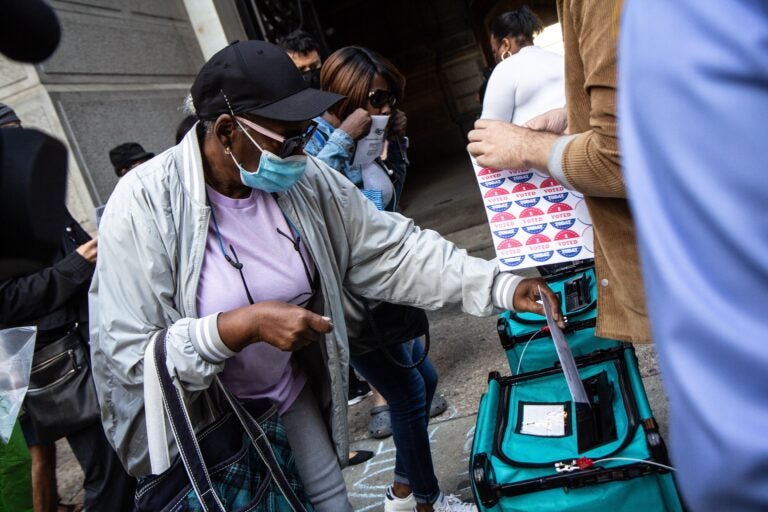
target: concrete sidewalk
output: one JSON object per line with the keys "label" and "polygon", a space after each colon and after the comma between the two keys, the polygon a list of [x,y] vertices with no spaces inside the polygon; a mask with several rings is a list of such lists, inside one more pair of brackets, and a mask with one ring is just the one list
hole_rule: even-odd
{"label": "concrete sidewalk", "polygon": [[[451,408],[437,421],[433,421],[429,428],[429,437],[432,448],[433,462],[443,492],[459,495],[466,500],[471,500],[471,491],[469,485],[468,464],[475,424],[475,415],[459,417],[455,408]],[[382,501],[385,490],[391,484],[395,461],[395,449],[391,438],[382,441],[366,440],[354,443],[353,449],[362,449],[374,451],[375,456],[364,464],[345,469],[344,474],[351,501],[357,512],[383,510]]]}

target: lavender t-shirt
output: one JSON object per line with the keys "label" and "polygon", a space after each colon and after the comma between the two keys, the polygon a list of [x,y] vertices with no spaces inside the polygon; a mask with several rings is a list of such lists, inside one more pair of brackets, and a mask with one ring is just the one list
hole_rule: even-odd
{"label": "lavender t-shirt", "polygon": [[[311,290],[302,261],[291,240],[278,233],[277,229],[293,238],[293,234],[272,195],[254,189],[249,198],[235,199],[223,195],[207,186],[208,198],[217,222],[225,252],[233,259],[232,245],[242,266],[248,289],[255,303],[271,300],[288,301]],[[220,377],[226,388],[241,399],[267,398],[273,401],[281,413],[288,409],[300,392],[306,381],[306,377],[288,352],[284,352],[263,341],[248,346],[235,356],[227,360]],[[219,312],[223,312],[250,305],[238,270],[225,260],[212,219],[209,226],[205,252],[197,294],[197,309],[200,317]],[[309,268],[310,275],[314,275],[314,264],[302,242],[300,249]]]}

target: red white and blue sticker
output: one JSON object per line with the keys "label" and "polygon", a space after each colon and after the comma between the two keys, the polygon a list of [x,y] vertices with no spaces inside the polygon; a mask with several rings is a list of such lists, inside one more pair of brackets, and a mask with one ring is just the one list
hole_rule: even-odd
{"label": "red white and blue sticker", "polygon": [[496,212],[500,212],[508,210],[512,204],[512,197],[508,190],[502,187],[492,188],[485,193],[483,197],[487,208],[492,211]]}
{"label": "red white and blue sticker", "polygon": [[526,172],[515,173],[509,176],[512,181],[516,183],[522,183],[530,181],[533,176],[534,176],[533,172],[524,171]]}
{"label": "red white and blue sticker", "polygon": [[593,235],[590,218],[582,195],[567,189],[546,173],[532,169],[498,170],[486,168],[476,168],[477,181],[483,197],[500,270],[507,270],[534,267],[539,265],[572,261],[593,256]]}
{"label": "red white and blue sticker", "polygon": [[547,223],[543,223],[541,224],[534,224],[522,227],[523,231],[524,231],[529,234],[537,234],[541,233],[546,229],[547,225]]}
{"label": "red white and blue sticker", "polygon": [[541,197],[538,191],[538,188],[535,184],[528,182],[519,183],[513,187],[512,192],[515,203],[521,207],[528,208],[537,205]]}
{"label": "red white and blue sticker", "polygon": [[480,183],[483,187],[490,188],[495,188],[499,187],[504,184],[506,180],[504,178],[500,179],[485,181],[480,182]]}
{"label": "red white and blue sticker", "polygon": [[547,211],[551,226],[558,230],[569,229],[575,224],[577,218],[572,206],[567,203],[557,203],[550,206]]}
{"label": "red white and blue sticker", "polygon": [[566,229],[559,232],[554,236],[554,241],[557,252],[562,256],[571,258],[577,256],[580,252],[582,248],[582,244],[580,235],[574,231]]}
{"label": "red white and blue sticker", "polygon": [[538,217],[544,217],[544,213],[541,209],[534,207],[530,207],[522,210],[519,215],[521,219],[525,218]]}
{"label": "red white and blue sticker", "polygon": [[551,177],[546,177],[548,178],[544,179],[540,185],[540,188],[543,189],[554,187],[559,187],[561,186],[559,182],[553,178]]}
{"label": "red white and blue sticker", "polygon": [[517,218],[512,213],[508,212],[501,212],[493,215],[490,220],[491,223],[496,223],[513,221]]}
{"label": "red white and blue sticker", "polygon": [[551,250],[551,239],[545,235],[538,234],[528,238],[525,245],[529,248],[529,252],[528,256],[535,261],[541,263],[550,260],[554,251]]}
{"label": "red white and blue sticker", "polygon": [[477,176],[480,177],[485,177],[497,175],[501,176],[504,172],[505,171],[502,171],[490,168],[483,168],[477,172]]}
{"label": "red white and blue sticker", "polygon": [[545,235],[536,235],[528,238],[525,245],[531,246],[543,244],[547,244],[551,242],[551,239]]}
{"label": "red white and blue sticker", "polygon": [[509,229],[495,230],[494,229],[493,234],[497,237],[501,239],[510,239],[514,237],[518,232],[518,228],[507,228]]}
{"label": "red white and blue sticker", "polygon": [[576,221],[575,217],[570,219],[550,221],[550,225],[556,229],[561,230],[566,230],[572,228]]}
{"label": "red white and blue sticker", "polygon": [[[545,200],[551,203],[561,203],[566,200],[569,194],[569,193],[563,190],[564,191],[560,191],[552,193],[547,193],[543,196]],[[563,187],[558,187],[561,188]]]}
{"label": "red white and blue sticker", "polygon": [[512,249],[516,250],[522,246],[521,242],[517,240],[511,239],[513,240],[505,240],[498,244],[497,249],[500,250],[508,250]]}
{"label": "red white and blue sticker", "polygon": [[542,263],[549,261],[553,255],[553,251],[541,251],[543,252],[531,253],[528,255],[531,259],[537,262]]}
{"label": "red white and blue sticker", "polygon": [[558,203],[552,205],[547,208],[547,213],[551,214],[555,214],[565,212],[573,212],[575,207],[568,203]]}
{"label": "red white and blue sticker", "polygon": [[524,261],[526,256],[521,242],[514,239],[509,239],[503,241],[497,245],[496,250],[500,263],[508,267],[513,267],[517,266]]}
{"label": "red white and blue sticker", "polygon": [[[498,260],[501,264],[507,267],[516,267],[520,265],[526,258],[525,254],[520,256],[509,257],[505,258],[499,257]],[[503,267],[501,267],[501,270],[507,270]]]}
{"label": "red white and blue sticker", "polygon": [[565,201],[569,194],[565,188],[552,178],[543,181],[540,187],[543,193],[543,196],[545,200],[551,203],[561,203]]}
{"label": "red white and blue sticker", "polygon": [[[547,227],[547,222],[527,222],[531,219],[526,219],[526,221],[522,223],[522,228],[526,233],[531,234],[538,234],[543,232]],[[534,217],[533,220],[538,219]]]}

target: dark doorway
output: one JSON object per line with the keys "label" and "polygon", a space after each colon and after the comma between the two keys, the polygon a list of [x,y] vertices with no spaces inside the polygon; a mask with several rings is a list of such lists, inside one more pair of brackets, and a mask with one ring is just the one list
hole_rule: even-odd
{"label": "dark doorway", "polygon": [[[527,4],[538,13],[546,24],[556,22],[555,0],[392,0],[386,1],[344,0],[237,0],[249,36],[273,41],[300,26],[314,35],[329,52],[348,45],[361,45],[374,49],[391,60],[407,78],[405,97],[400,106],[407,115],[411,165],[404,198],[405,213],[412,213],[421,225],[438,228],[444,234],[474,223],[485,223],[485,215],[466,151],[466,135],[482,110],[477,94],[483,79],[483,71],[490,63],[487,25],[499,13]],[[419,214],[412,212],[417,202]]]}

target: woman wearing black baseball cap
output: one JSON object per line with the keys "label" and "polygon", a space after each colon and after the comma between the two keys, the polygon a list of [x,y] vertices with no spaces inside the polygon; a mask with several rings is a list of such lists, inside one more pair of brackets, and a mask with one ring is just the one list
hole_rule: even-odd
{"label": "woman wearing black baseball cap", "polygon": [[[306,507],[333,512],[351,510],[339,465],[347,460],[346,383],[349,356],[345,320],[346,297],[359,296],[432,308],[461,302],[465,311],[486,316],[497,307],[542,311],[533,294],[541,282],[500,273],[494,263],[470,257],[432,231],[421,231],[406,217],[379,211],[347,179],[301,151],[312,131],[310,120],[341,100],[340,96],[309,88],[283,50],[260,40],[230,44],[204,65],[191,89],[200,123],[177,145],[122,178],[107,205],[100,228],[100,259],[91,292],[93,368],[106,431],[129,472],[136,476],[160,475],[168,469],[178,450],[163,422],[162,399],[155,385],[153,345],[165,335],[165,365],[185,396],[191,421],[197,433],[221,418],[219,395],[209,388],[217,375],[226,389],[244,403],[265,398],[277,406],[309,502]],[[249,478],[216,491],[225,508],[234,507]],[[153,479],[140,480],[140,499],[168,492]]]}

